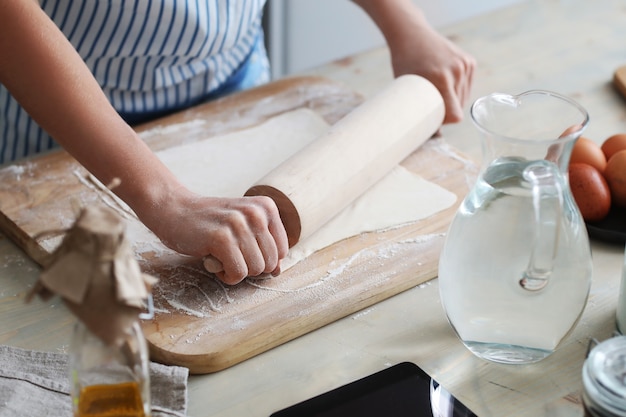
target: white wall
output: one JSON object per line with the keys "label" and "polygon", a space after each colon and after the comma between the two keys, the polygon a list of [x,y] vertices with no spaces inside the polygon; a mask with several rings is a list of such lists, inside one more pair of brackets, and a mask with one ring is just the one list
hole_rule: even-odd
{"label": "white wall", "polygon": [[[350,0],[268,0],[268,9],[267,18],[269,25],[267,33],[274,78],[284,75],[304,70],[362,51],[384,44],[384,39],[377,28],[365,13]],[[421,8],[433,26],[440,27],[501,7],[507,6],[523,0],[413,0]]]}

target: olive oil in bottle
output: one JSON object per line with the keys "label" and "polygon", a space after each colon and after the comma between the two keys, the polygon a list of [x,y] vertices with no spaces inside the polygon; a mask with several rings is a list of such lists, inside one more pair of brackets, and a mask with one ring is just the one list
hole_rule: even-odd
{"label": "olive oil in bottle", "polygon": [[125,383],[98,385],[87,386],[80,391],[76,417],[106,417],[110,416],[125,417],[145,417],[139,383],[134,382]]}
{"label": "olive oil in bottle", "polygon": [[138,322],[134,325],[121,347],[106,344],[92,333],[81,323],[77,323],[70,348],[70,372],[74,417],[150,417],[150,401],[148,355],[146,343]]}

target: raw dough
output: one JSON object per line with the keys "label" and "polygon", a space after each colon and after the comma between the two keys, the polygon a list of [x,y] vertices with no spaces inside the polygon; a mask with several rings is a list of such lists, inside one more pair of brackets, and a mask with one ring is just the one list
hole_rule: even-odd
{"label": "raw dough", "polygon": [[427,181],[403,167],[398,166],[359,198],[311,236],[292,247],[288,256],[281,264],[283,269],[287,269],[316,251],[346,238],[366,232],[377,231],[413,222],[427,217],[451,206],[456,201],[456,195],[445,189],[431,182]]}
{"label": "raw dough", "polygon": [[[256,127],[212,138],[201,142],[183,145],[158,152],[159,157],[187,187],[196,192],[205,195],[229,197],[240,197],[255,182],[292,155],[325,132],[329,125],[318,115],[309,109],[300,109],[274,117]],[[456,200],[456,194],[426,180],[399,165],[387,176],[317,232],[291,248],[289,256],[281,264],[283,271],[287,269],[314,252],[340,240],[366,232],[384,229],[419,220],[450,207]]]}
{"label": "raw dough", "polygon": [[157,152],[157,155],[179,179],[184,184],[193,191],[204,195],[226,197],[241,197],[253,183],[262,177],[316,138],[328,128],[328,124],[317,114],[307,109],[300,109],[274,117],[255,127],[215,137],[199,142],[182,145]]}

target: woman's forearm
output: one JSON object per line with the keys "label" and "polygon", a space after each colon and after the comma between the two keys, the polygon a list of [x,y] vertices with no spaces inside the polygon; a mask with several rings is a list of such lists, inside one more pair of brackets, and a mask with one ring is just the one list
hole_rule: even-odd
{"label": "woman's forearm", "polygon": [[371,18],[380,30],[385,38],[390,49],[394,50],[400,48],[400,45],[409,42],[415,42],[415,38],[408,35],[420,28],[431,28],[422,11],[410,0],[351,0],[360,6]]}
{"label": "woman's forearm", "polygon": [[115,191],[140,214],[150,205],[156,205],[169,184],[177,182],[130,127],[119,116],[111,105],[79,55],[62,33],[44,13],[35,0],[3,0],[0,10],[0,81],[39,125],[103,183],[107,184],[114,178],[120,178],[121,184]]}

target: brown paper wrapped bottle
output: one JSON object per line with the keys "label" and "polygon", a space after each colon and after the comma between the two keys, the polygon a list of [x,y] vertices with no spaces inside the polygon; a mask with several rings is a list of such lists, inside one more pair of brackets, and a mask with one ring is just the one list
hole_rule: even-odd
{"label": "brown paper wrapped bottle", "polygon": [[82,211],[43,271],[32,293],[46,298],[54,294],[61,296],[68,307],[78,318],[70,346],[70,379],[74,417],[102,417],[107,416],[136,417],[149,417],[151,412],[148,349],[139,322],[139,317],[149,296],[149,289],[156,279],[142,273],[124,236],[124,224],[114,211],[103,207],[89,207]]}

